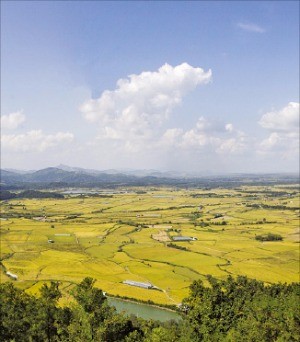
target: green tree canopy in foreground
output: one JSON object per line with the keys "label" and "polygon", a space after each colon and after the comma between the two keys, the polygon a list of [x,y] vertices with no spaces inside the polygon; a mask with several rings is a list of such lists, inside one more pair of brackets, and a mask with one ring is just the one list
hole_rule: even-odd
{"label": "green tree canopy in foreground", "polygon": [[271,341],[299,341],[300,333],[299,294],[299,284],[275,284],[267,286],[261,282],[240,276],[235,279],[230,277],[223,281],[219,281],[212,277],[208,276],[209,286],[205,286],[201,281],[195,281],[191,286],[190,296],[183,301],[182,307],[184,312],[182,321],[162,323],[157,321],[139,319],[133,316],[129,317],[117,313],[113,307],[108,306],[106,298],[101,290],[94,287],[94,279],[86,278],[72,290],[72,295],[77,300],[68,307],[62,307],[57,304],[61,295],[57,282],[52,282],[43,286],[39,298],[32,296],[8,283],[0,284],[0,341],[85,341],[164,342],[179,341],[183,342],[210,341]]}

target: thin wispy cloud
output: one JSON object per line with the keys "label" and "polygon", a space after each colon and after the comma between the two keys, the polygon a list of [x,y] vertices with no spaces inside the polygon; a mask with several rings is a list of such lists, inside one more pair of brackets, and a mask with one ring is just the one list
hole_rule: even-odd
{"label": "thin wispy cloud", "polygon": [[263,33],[267,31],[262,27],[256,24],[247,22],[248,23],[243,22],[239,22],[238,24],[237,22],[237,27],[245,31],[257,33]]}

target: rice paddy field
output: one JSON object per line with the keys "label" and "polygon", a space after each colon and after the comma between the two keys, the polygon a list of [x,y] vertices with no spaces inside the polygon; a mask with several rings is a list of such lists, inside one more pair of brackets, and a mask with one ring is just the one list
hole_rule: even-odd
{"label": "rice paddy field", "polygon": [[[99,191],[98,195],[79,194],[75,191],[65,195],[65,199],[29,199],[1,201],[1,282],[14,281],[6,275],[7,271],[17,275],[16,285],[34,294],[45,281],[58,280],[65,289],[87,276],[97,279],[96,285],[109,294],[129,297],[145,301],[150,300],[159,304],[177,304],[188,295],[191,282],[199,278],[205,281],[208,274],[220,278],[243,275],[270,283],[299,281],[299,193],[297,187],[285,185],[268,186],[243,186],[232,189],[212,189],[134,188],[108,192]],[[125,279],[150,283],[159,289],[145,289],[122,284]],[[268,233],[279,234],[284,239],[277,241],[258,241],[254,237]],[[194,239],[185,241],[172,241],[175,235]]]}

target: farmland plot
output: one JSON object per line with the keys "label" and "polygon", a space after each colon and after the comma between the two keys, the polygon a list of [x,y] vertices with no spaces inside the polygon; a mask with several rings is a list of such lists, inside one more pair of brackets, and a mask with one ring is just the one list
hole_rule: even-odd
{"label": "farmland plot", "polygon": [[[33,289],[39,287],[43,281],[58,280],[67,286],[87,276],[95,278],[98,286],[108,293],[166,304],[178,304],[188,293],[188,288],[192,281],[200,278],[204,280],[210,275],[220,278],[243,275],[270,283],[299,281],[299,198],[294,190],[280,186],[264,187],[244,186],[230,190],[218,188],[209,190],[197,189],[182,190],[161,188],[154,189],[142,188],[117,192],[106,197],[96,197],[69,195],[64,199],[27,199],[6,201],[2,203],[1,236],[1,282],[13,281],[5,275],[6,270],[18,275],[17,285],[23,288]],[[152,283],[157,290],[137,288],[123,284],[124,279]],[[256,236],[269,233],[278,234],[282,237],[281,241],[257,241]],[[194,239],[189,241],[174,241],[175,236],[189,237]]]}

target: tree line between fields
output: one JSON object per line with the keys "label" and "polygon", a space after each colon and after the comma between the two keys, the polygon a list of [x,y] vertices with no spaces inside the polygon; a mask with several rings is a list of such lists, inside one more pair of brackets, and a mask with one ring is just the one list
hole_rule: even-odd
{"label": "tree line between fields", "polygon": [[178,322],[172,321],[163,323],[158,321],[146,320],[132,316],[125,316],[116,312],[115,308],[108,306],[106,298],[101,290],[94,287],[95,279],[86,278],[72,289],[72,296],[76,299],[67,306],[61,307],[57,302],[62,295],[57,282],[42,285],[39,297],[32,296],[17,288],[11,283],[0,284],[0,341],[54,341],[87,342],[91,341],[140,342],[155,342],[240,341],[251,342],[274,341],[299,341],[300,332],[299,325],[300,321],[299,310],[299,283],[266,285],[262,282],[239,275],[236,279],[230,277],[221,281],[208,275],[209,286],[205,286],[201,280],[194,281],[190,287],[190,294],[182,303],[182,320]]}

